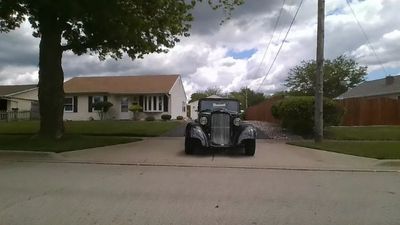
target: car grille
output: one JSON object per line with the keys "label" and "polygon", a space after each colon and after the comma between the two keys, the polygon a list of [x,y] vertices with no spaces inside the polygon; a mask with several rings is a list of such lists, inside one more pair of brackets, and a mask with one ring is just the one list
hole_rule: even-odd
{"label": "car grille", "polygon": [[230,118],[229,114],[223,113],[215,113],[211,115],[211,141],[213,144],[222,145],[226,145],[230,144]]}

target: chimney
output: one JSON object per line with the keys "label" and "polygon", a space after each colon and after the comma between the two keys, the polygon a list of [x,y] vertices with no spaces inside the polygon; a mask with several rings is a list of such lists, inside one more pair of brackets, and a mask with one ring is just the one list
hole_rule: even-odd
{"label": "chimney", "polygon": [[390,85],[394,83],[394,77],[390,75],[388,76],[386,76],[385,81],[386,85]]}

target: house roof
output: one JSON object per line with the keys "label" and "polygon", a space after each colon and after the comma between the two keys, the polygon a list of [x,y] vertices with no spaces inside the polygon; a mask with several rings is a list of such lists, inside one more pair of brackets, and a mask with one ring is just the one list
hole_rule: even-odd
{"label": "house roof", "polygon": [[[355,98],[362,97],[383,96],[385,95],[400,94],[400,75],[396,75],[398,76],[389,76],[385,78],[374,80],[364,82],[355,87],[348,90],[348,91],[337,97],[337,99]],[[392,79],[392,82],[389,84],[387,79]]]}
{"label": "house roof", "polygon": [[37,84],[30,84],[28,85],[0,85],[0,96],[7,96],[22,92],[27,91],[32,89],[37,88]]}
{"label": "house roof", "polygon": [[139,76],[115,76],[93,77],[75,77],[69,80],[64,83],[64,89],[65,93],[99,93],[122,94],[136,94],[169,93],[169,92],[178,78],[181,77],[178,75],[143,75]]}

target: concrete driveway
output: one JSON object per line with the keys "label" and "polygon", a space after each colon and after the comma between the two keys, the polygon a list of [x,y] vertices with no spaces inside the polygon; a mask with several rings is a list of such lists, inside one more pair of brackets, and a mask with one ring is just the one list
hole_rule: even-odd
{"label": "concrete driveway", "polygon": [[156,138],[148,138],[139,142],[75,151],[58,154],[50,155],[47,160],[52,160],[70,162],[83,162],[113,164],[161,165],[204,167],[272,168],[289,169],[305,169],[340,170],[378,170],[391,169],[384,166],[384,161],[329,152],[288,145],[282,142],[267,140],[257,140],[256,156],[252,157],[244,156],[240,150],[235,150],[232,152],[207,152],[203,154],[187,155],[184,152],[184,138],[180,137],[158,137]]}

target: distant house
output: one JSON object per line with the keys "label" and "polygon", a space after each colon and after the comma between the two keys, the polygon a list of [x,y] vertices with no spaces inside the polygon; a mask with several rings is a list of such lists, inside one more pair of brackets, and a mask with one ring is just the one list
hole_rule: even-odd
{"label": "distant house", "polygon": [[400,75],[395,76],[388,76],[384,78],[375,80],[367,81],[362,83],[355,87],[350,89],[346,92],[337,97],[336,99],[362,98],[380,98],[382,97],[394,99],[400,99]]}
{"label": "distant house", "polygon": [[[198,117],[198,112],[197,114],[198,106],[198,100],[188,103],[188,117],[189,117],[193,120],[197,119]],[[209,96],[206,98],[222,98],[221,96],[213,95]]]}
{"label": "distant house", "polygon": [[186,104],[187,100],[182,81],[180,75],[145,75],[141,76],[115,76],[93,77],[76,77],[69,80],[64,83],[65,100],[64,101],[64,119],[69,120],[78,120],[99,119],[98,112],[94,109],[93,104],[100,101],[107,101],[113,104],[106,116],[110,119],[131,119],[133,116],[129,109],[129,105],[136,104],[142,106],[143,110],[138,117],[142,119],[148,116],[153,116],[158,119],[164,114],[170,114],[173,119],[179,116],[186,117]]}
{"label": "distant house", "polygon": [[31,84],[29,85],[0,85],[0,120],[21,119],[29,119],[31,116],[30,112],[33,111],[38,115],[38,88],[36,84]]}

